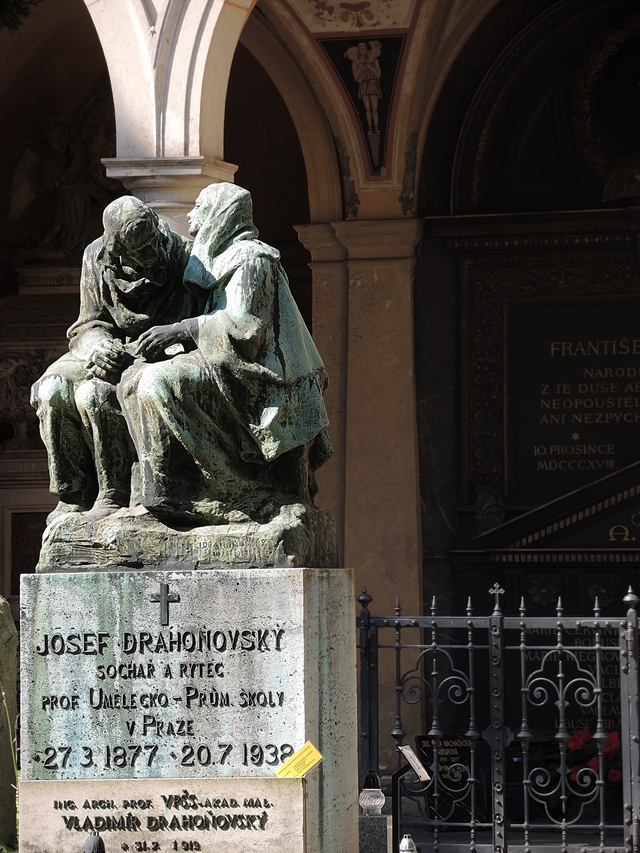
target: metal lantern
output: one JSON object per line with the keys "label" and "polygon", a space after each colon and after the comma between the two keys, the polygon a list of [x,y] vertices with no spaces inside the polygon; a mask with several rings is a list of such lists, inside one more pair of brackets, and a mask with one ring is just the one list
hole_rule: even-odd
{"label": "metal lantern", "polygon": [[400,853],[417,853],[417,849],[415,844],[410,834],[405,834],[402,839],[400,843],[399,849]]}
{"label": "metal lantern", "polygon": [[363,788],[359,796],[359,804],[363,811],[363,815],[372,815],[377,816],[381,815],[382,808],[385,803],[385,796],[381,789],[381,785],[377,772],[371,771],[366,776]]}

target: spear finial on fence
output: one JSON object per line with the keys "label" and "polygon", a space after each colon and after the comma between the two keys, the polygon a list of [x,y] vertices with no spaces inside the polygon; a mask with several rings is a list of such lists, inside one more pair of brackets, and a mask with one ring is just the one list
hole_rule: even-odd
{"label": "spear finial on fence", "polygon": [[594,600],[594,614],[596,618],[600,617],[601,613],[599,601],[599,599],[597,595]]}
{"label": "spear finial on fence", "polygon": [[493,587],[489,591],[489,593],[494,595],[494,610],[492,615],[501,615],[502,612],[500,606],[500,595],[504,594],[505,590],[496,582]]}
{"label": "spear finial on fence", "polygon": [[470,595],[468,598],[466,612],[467,610],[467,616],[470,616],[469,617],[473,615],[473,610],[472,603]]}
{"label": "spear finial on fence", "polygon": [[431,607],[431,615],[434,616],[437,614],[437,607],[436,596],[434,595],[432,596]]}
{"label": "spear finial on fence", "polygon": [[557,610],[557,616],[560,617],[563,615],[563,611],[564,609],[562,603],[561,597],[559,595],[556,608]]}
{"label": "spear finial on fence", "polygon": [[398,618],[401,614],[402,607],[401,606],[399,597],[396,598],[395,614]]}
{"label": "spear finial on fence", "polygon": [[520,609],[519,607],[521,617],[525,617],[526,615],[526,610],[524,597],[522,595],[520,603]]}
{"label": "spear finial on fence", "polygon": [[635,613],[636,605],[640,600],[633,590],[629,586],[629,591],[622,600],[627,606],[627,618],[631,617],[635,618]]}

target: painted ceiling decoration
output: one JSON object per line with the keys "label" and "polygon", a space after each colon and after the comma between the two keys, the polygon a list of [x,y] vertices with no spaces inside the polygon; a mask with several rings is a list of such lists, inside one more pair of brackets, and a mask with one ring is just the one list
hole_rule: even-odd
{"label": "painted ceiling decoration", "polygon": [[364,0],[356,3],[340,2],[327,2],[327,0],[302,0],[291,7],[308,31],[315,34],[324,33],[358,33],[362,31],[390,29],[408,29],[419,0]]}

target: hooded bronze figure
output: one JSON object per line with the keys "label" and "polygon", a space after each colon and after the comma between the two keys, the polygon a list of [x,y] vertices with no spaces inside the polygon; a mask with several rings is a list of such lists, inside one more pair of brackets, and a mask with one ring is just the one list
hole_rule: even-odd
{"label": "hooded bronze figure", "polygon": [[102,518],[125,506],[143,507],[166,523],[207,524],[246,520],[268,522],[287,503],[311,503],[315,488],[314,470],[331,456],[323,394],[328,383],[324,366],[290,292],[278,251],[258,240],[249,192],[232,184],[220,183],[203,189],[189,218],[194,247],[168,229],[148,207],[132,197],[117,200],[104,211],[105,235],[85,250],[80,318],[69,330],[70,353],[51,366],[34,388],[33,396],[49,458],[52,491],[61,497],[55,515],[88,510],[88,517]]}

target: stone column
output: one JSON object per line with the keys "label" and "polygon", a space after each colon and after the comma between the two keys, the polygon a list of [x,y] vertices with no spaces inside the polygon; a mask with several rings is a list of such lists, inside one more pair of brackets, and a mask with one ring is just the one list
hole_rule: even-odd
{"label": "stone column", "polygon": [[108,177],[119,179],[136,196],[153,208],[161,217],[167,221],[172,229],[183,235],[188,235],[188,225],[186,217],[200,191],[209,184],[224,181],[233,182],[237,166],[222,161],[196,156],[188,157],[132,159],[116,158],[106,158],[101,161],[105,164]]}
{"label": "stone column", "polygon": [[[349,281],[345,501],[345,565],[355,568],[357,594],[365,584],[373,598],[372,613],[392,616],[397,596],[406,615],[422,613],[422,554],[416,395],[415,391],[413,291],[414,277],[414,251],[422,232],[421,220],[354,221],[331,223],[338,238],[346,249]],[[388,733],[394,717],[395,693],[395,671],[392,656],[381,656],[379,664],[380,773],[386,777],[396,769],[396,753]],[[419,707],[403,707],[405,730],[420,731]],[[403,642],[419,642],[418,632],[404,631]]]}
{"label": "stone column", "polygon": [[0,844],[13,848],[16,840],[16,779],[11,745],[15,732],[16,712],[17,650],[18,638],[9,603],[0,595],[0,784]]}
{"label": "stone column", "polygon": [[300,240],[312,254],[313,307],[313,336],[329,374],[329,388],[325,396],[330,422],[329,430],[334,450],[334,457],[318,471],[319,494],[317,504],[329,508],[336,522],[340,561],[340,565],[347,565],[344,561],[345,478],[346,440],[347,345],[348,335],[348,272],[345,262],[347,254],[345,248],[336,237],[333,228],[328,223],[296,226]]}
{"label": "stone column", "polygon": [[356,569],[356,590],[366,584],[375,599],[375,612],[393,611],[396,595],[401,595],[406,612],[422,612],[420,511],[413,336],[413,286],[414,250],[422,232],[422,221],[412,220],[355,221],[297,226],[299,237],[312,256],[313,286],[313,334],[329,372],[330,384],[327,398],[335,456],[319,473],[319,503],[330,508],[338,524],[342,564]]}
{"label": "stone column", "polygon": [[[330,433],[337,454],[319,474],[320,491],[318,502],[332,510],[339,530],[342,565],[355,569],[357,594],[365,584],[373,597],[372,613],[393,615],[396,596],[400,596],[405,615],[422,613],[422,556],[414,354],[413,280],[415,247],[422,233],[421,220],[359,221],[297,226],[299,237],[312,254],[314,337],[331,377],[327,399],[331,421]],[[381,656],[379,672],[380,725],[393,720],[395,696],[394,659]],[[388,736],[381,737],[380,770],[385,777],[396,769],[396,754]],[[419,732],[418,706],[403,708],[408,730]],[[405,642],[419,641],[419,635],[412,639],[407,630]]]}
{"label": "stone column", "polygon": [[331,224],[338,238],[347,250],[349,283],[345,504],[345,565],[355,567],[357,590],[365,583],[374,598],[374,613],[392,612],[398,594],[406,613],[422,612],[421,564],[422,560],[414,357],[413,283],[414,251],[422,232],[422,221],[413,220],[350,221]]}

